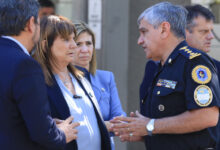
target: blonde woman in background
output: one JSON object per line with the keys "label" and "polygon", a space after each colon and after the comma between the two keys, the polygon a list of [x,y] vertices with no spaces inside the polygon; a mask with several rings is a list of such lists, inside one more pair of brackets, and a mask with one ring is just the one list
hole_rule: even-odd
{"label": "blonde woman in background", "polygon": [[[99,70],[97,70],[96,61],[95,39],[95,36],[91,29],[84,23],[80,22],[82,23],[75,23],[76,33],[76,38],[75,36],[76,43],[78,47],[74,56],[73,63],[75,65],[84,72],[85,75],[90,82],[92,86],[92,88],[98,101],[101,112],[105,121],[105,123],[110,133],[111,122],[110,124],[109,120],[110,120],[117,116],[126,115],[121,106],[121,105],[113,73],[109,71]],[[114,142],[112,137],[111,139],[112,149],[114,149]]]}

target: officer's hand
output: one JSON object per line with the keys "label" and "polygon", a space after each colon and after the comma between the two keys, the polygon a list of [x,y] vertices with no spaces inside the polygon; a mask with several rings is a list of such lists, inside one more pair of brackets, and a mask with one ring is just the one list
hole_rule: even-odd
{"label": "officer's hand", "polygon": [[133,142],[144,141],[144,138],[141,136],[132,136],[132,137],[128,135],[123,135],[119,136],[119,137],[121,141],[121,142],[125,142],[125,141],[129,142]]}
{"label": "officer's hand", "polygon": [[137,117],[135,113],[134,112],[130,112],[130,117]]}
{"label": "officer's hand", "polygon": [[113,125],[112,127],[115,134],[117,136],[125,137],[127,140],[127,137],[131,137],[136,136],[138,137],[147,135],[146,125],[149,121],[150,119],[141,115],[137,110],[136,113],[131,113],[130,115],[134,117],[121,117],[123,116],[116,117],[111,121],[109,122],[113,123]]}
{"label": "officer's hand", "polygon": [[[118,131],[118,135],[116,132],[116,136],[119,136],[120,140],[122,141],[120,142],[126,142],[124,141],[132,142],[143,141],[144,140],[142,136],[130,136],[130,134],[126,134],[129,132],[125,132],[128,130],[125,128],[123,129],[122,127],[119,132]],[[113,120],[111,121],[115,123],[113,124],[120,123],[127,123],[125,122]],[[131,112],[130,115],[132,117],[136,116],[135,113]],[[114,128],[110,129],[113,130],[113,129]],[[124,130],[126,131],[123,131]]]}
{"label": "officer's hand", "polygon": [[62,122],[61,121],[58,125],[57,123],[57,127],[62,131],[63,131],[66,137],[66,143],[72,142],[71,141],[76,139],[77,138],[77,134],[78,132],[75,128],[80,125],[78,122],[71,122],[73,121],[73,117],[70,117],[68,118]]}

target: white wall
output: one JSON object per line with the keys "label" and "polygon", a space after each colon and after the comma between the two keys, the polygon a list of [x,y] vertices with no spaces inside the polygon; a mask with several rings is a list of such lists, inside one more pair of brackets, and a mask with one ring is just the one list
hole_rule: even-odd
{"label": "white wall", "polygon": [[[220,61],[220,42],[215,39],[212,41],[212,45],[211,52],[209,54],[210,56]],[[215,24],[214,26],[214,30],[218,37],[220,38],[220,24]]]}
{"label": "white wall", "polygon": [[72,13],[73,5],[72,7],[73,0],[53,0],[54,4],[55,2],[56,8],[56,12],[59,16],[60,15],[64,16],[70,19],[72,18]]}
{"label": "white wall", "polygon": [[214,2],[214,0],[191,0],[191,3],[194,4],[200,4],[208,8],[209,8],[209,4]]}

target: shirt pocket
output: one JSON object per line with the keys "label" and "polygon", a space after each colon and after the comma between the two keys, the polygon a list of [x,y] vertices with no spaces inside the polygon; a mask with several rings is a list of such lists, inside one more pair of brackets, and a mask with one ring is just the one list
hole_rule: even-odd
{"label": "shirt pocket", "polygon": [[171,116],[179,114],[185,111],[186,109],[185,99],[183,94],[178,88],[174,89],[163,87],[155,87],[153,91],[153,97],[152,104],[151,104],[154,109],[153,110],[154,113],[158,118],[163,117]]}
{"label": "shirt pocket", "polygon": [[174,91],[175,93],[175,89],[163,87],[155,87],[153,91],[153,95],[158,96],[167,96],[173,93]]}

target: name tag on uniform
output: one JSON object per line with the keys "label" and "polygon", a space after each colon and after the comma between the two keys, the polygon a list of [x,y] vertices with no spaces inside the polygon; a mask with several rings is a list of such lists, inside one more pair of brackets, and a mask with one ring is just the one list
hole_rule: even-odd
{"label": "name tag on uniform", "polygon": [[164,79],[159,79],[156,85],[157,86],[165,87],[168,88],[175,89],[177,82],[177,81],[168,80]]}

